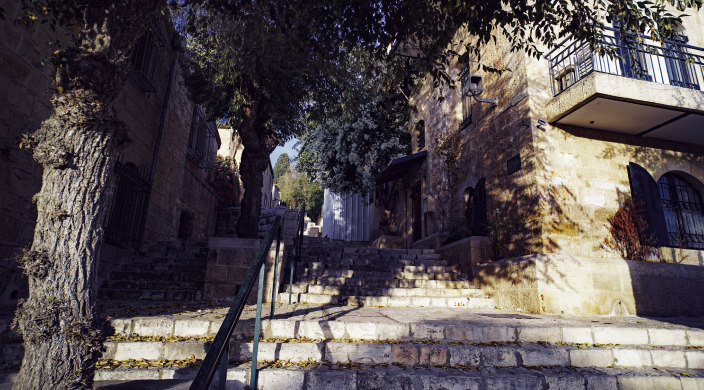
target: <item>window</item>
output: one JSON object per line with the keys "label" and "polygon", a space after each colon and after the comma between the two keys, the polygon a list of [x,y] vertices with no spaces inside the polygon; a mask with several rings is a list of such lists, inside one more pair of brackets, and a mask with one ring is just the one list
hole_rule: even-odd
{"label": "window", "polygon": [[670,246],[692,249],[704,249],[704,208],[701,195],[694,186],[675,173],[666,173],[657,181],[663,206],[667,236]]}
{"label": "window", "polygon": [[417,151],[422,151],[425,147],[425,124],[423,120],[422,120],[417,123],[416,128],[415,134],[416,136],[416,141]]}
{"label": "window", "polygon": [[131,74],[133,78],[144,92],[155,92],[158,84],[161,66],[165,49],[165,43],[166,39],[161,29],[155,26],[143,36],[139,40],[133,55]]}
{"label": "window", "polygon": [[519,154],[507,160],[507,169],[508,175],[510,175],[520,170],[521,168],[521,163],[520,154]]}
{"label": "window", "polygon": [[461,88],[460,89],[462,105],[462,121],[460,125],[460,130],[466,127],[472,123],[471,97],[464,92],[468,90],[467,84],[469,81],[469,66],[465,65],[462,69],[460,73]]}
{"label": "window", "polygon": [[645,169],[634,163],[630,163],[628,168],[631,187],[632,198],[639,207],[639,212],[647,224],[645,233],[655,239],[656,245],[690,249],[704,249],[704,207],[702,203],[702,185],[694,178],[683,173],[671,172],[666,173],[656,182]]}
{"label": "window", "polygon": [[193,113],[189,136],[187,151],[187,156],[201,168],[206,169],[213,166],[215,159],[215,153],[211,149],[216,130],[213,124],[206,121],[203,109],[199,107],[195,107]]}
{"label": "window", "polygon": [[141,236],[146,216],[146,209],[150,187],[148,181],[143,178],[135,164],[117,162],[115,166],[116,180],[115,192],[105,230],[105,238],[107,243],[122,247],[138,248],[141,243]]}
{"label": "window", "polygon": [[619,24],[614,22],[614,34],[615,42],[618,47],[618,53],[621,57],[619,64],[622,76],[632,78],[648,81],[653,81],[652,77],[649,73],[649,69],[653,69],[653,61],[652,56],[648,54],[643,46],[637,43],[637,34],[631,33],[622,36],[621,32],[618,30]]}
{"label": "window", "polygon": [[670,84],[681,87],[693,89],[699,89],[695,74],[696,70],[694,63],[687,63],[688,54],[685,46],[688,42],[688,38],[685,34],[684,30],[680,30],[678,35],[669,41],[665,41],[663,45],[663,53],[666,59],[665,64]]}

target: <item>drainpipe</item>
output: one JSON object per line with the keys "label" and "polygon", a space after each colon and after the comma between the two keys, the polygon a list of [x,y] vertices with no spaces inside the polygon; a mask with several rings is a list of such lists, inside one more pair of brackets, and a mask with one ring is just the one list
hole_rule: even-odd
{"label": "drainpipe", "polygon": [[181,49],[180,38],[176,35],[172,42],[172,47],[175,51],[170,67],[170,75],[162,105],[160,118],[154,150],[149,178],[149,189],[146,195],[146,205],[144,211],[144,217],[140,227],[139,238],[141,244],[145,231],[146,225],[146,221],[150,207],[151,201],[152,187],[154,182],[158,160],[165,122],[166,114],[168,109],[173,82],[174,80],[176,67]]}

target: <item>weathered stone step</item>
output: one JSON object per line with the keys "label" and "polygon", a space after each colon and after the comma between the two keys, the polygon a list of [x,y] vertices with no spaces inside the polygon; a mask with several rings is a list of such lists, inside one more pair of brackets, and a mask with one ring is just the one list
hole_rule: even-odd
{"label": "weathered stone step", "polygon": [[198,289],[174,290],[176,289],[152,289],[138,290],[120,289],[102,288],[98,290],[100,299],[115,300],[143,300],[166,301],[164,300],[189,301],[200,300],[202,297],[202,291]]}
{"label": "weathered stone step", "polygon": [[[476,389],[498,390],[503,389],[540,390],[585,390],[601,389],[606,390],[651,389],[667,390],[672,389],[704,389],[704,373],[697,371],[684,372],[677,370],[645,369],[636,370],[614,369],[589,369],[573,370],[561,368],[532,369],[516,368],[474,370],[470,369],[459,369],[369,366],[362,370],[343,367],[316,366],[312,367],[275,368],[263,367],[258,372],[258,389],[277,390],[382,390]],[[195,375],[197,367],[183,368],[169,368],[98,370],[95,376],[97,390],[104,386],[102,381],[137,380],[145,389],[149,380],[171,380],[169,390],[186,390]],[[226,389],[244,390],[248,384],[249,364],[228,367]]]}
{"label": "weathered stone step", "polygon": [[[466,312],[427,308],[379,308],[294,305],[279,305],[273,321],[268,319],[268,309],[263,313],[261,337],[271,339],[305,339],[416,340],[456,341],[480,343],[550,343],[649,346],[672,346],[696,348],[704,347],[704,329],[686,328],[656,321],[640,322],[636,324],[609,319],[559,320],[548,316],[528,315],[494,310]],[[117,335],[129,337],[137,336],[186,337],[213,337],[221,325],[226,309],[208,312],[172,315],[153,315],[142,317],[113,318],[111,322]],[[255,311],[245,309],[233,335],[236,339],[251,339],[253,335]]]}
{"label": "weathered stone step", "polygon": [[[259,342],[258,362],[285,360],[296,363],[312,361],[335,364],[353,363],[366,364],[382,364],[484,368],[553,366],[586,368],[591,367],[704,369],[704,349],[668,348],[657,348],[626,346],[614,346],[590,347],[567,345],[511,344],[499,345],[476,345],[461,343],[441,343],[424,340],[416,340],[412,342],[345,342],[331,341],[309,342]],[[204,359],[210,343],[198,341],[164,342],[123,342],[107,342],[102,358],[114,360],[142,359],[151,360],[181,360],[191,358]],[[252,357],[252,343],[231,342],[230,362],[250,361]]]}
{"label": "weathered stone step", "polygon": [[333,270],[343,270],[364,271],[369,272],[373,271],[382,274],[407,273],[457,273],[457,266],[416,266],[404,265],[399,263],[391,264],[382,262],[366,264],[356,264],[352,265],[339,263],[309,262],[297,265],[304,268],[318,270],[322,269]]}
{"label": "weathered stone step", "polygon": [[178,290],[199,289],[203,286],[203,281],[191,280],[152,280],[137,279],[133,280],[107,280],[102,283],[101,289],[128,290],[133,290],[137,289],[142,290]]}
{"label": "weathered stone step", "polygon": [[[450,288],[406,288],[375,286],[343,286],[321,285],[311,285],[303,283],[293,284],[292,293],[308,294],[355,296],[370,296],[393,297],[415,297],[452,298],[481,297],[485,296],[482,290],[473,288],[456,289]],[[289,291],[287,285],[284,291]]]}
{"label": "weathered stone step", "polygon": [[300,258],[300,262],[308,264],[313,263],[336,264],[342,264],[348,267],[354,267],[358,266],[371,265],[379,267],[387,267],[400,268],[406,266],[448,266],[448,262],[444,260],[406,259],[389,259],[371,258],[359,255],[361,257],[350,257],[346,256],[337,258],[331,258],[319,256],[306,256]]}
{"label": "weathered stone step", "polygon": [[397,279],[420,280],[439,280],[454,281],[463,279],[460,274],[451,272],[441,273],[413,272],[390,272],[344,269],[328,269],[322,267],[318,268],[297,268],[297,275],[300,277],[307,277],[311,276],[318,277],[343,277],[350,278],[354,277],[371,280],[388,280]]}
{"label": "weathered stone step", "polygon": [[[411,297],[405,296],[356,296],[301,293],[292,295],[292,303],[321,304],[343,305],[354,306],[389,307],[428,307],[451,308],[484,309],[489,309],[495,306],[493,299],[481,297],[440,297],[418,296]],[[283,302],[288,300],[288,293],[279,293],[279,300]]]}
{"label": "weathered stone step", "polygon": [[299,278],[296,284],[301,285],[344,286],[372,286],[392,288],[449,288],[476,289],[472,281],[429,280],[417,279],[367,279],[355,276],[351,277],[313,277]]}

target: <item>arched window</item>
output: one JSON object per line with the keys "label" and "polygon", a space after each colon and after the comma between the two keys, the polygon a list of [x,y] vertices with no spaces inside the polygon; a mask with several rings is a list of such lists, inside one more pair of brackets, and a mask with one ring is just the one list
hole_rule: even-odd
{"label": "arched window", "polygon": [[417,151],[422,151],[425,147],[425,124],[423,120],[421,120],[417,123],[416,128],[416,139]]}
{"label": "arched window", "polygon": [[690,249],[704,249],[704,207],[701,194],[694,185],[678,174],[670,172],[663,175],[657,182],[662,203],[668,240],[671,246]]}

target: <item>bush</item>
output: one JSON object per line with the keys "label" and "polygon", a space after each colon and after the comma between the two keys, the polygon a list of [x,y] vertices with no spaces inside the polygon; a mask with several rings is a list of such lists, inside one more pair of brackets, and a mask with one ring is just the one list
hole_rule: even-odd
{"label": "bush", "polygon": [[236,206],[239,201],[239,179],[237,176],[232,159],[228,157],[224,158],[217,156],[215,164],[213,168],[212,179],[211,185],[218,197],[221,207],[227,207]]}
{"label": "bush", "polygon": [[616,213],[607,219],[611,236],[606,238],[603,243],[605,247],[618,253],[625,259],[640,261],[659,260],[659,253],[655,245],[656,241],[654,237],[646,233],[647,224],[638,211],[643,207],[641,204],[636,204],[629,198],[616,212]]}

